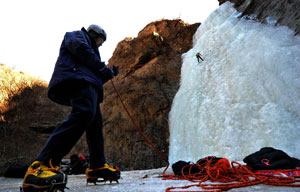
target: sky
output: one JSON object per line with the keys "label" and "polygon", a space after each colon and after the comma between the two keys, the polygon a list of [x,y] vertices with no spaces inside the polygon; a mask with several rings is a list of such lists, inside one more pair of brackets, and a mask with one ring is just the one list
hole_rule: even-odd
{"label": "sky", "polygon": [[99,49],[102,60],[107,63],[118,43],[127,37],[136,37],[138,33],[148,24],[153,21],[164,19],[181,19],[185,22],[191,24],[199,22],[203,23],[210,13],[218,7],[218,0],[153,0],[149,1],[135,0],[109,0],[105,1],[97,0],[30,0],[0,0],[0,63],[19,71],[27,72],[44,80],[49,81],[51,77],[59,51],[60,45],[64,36],[65,32],[79,30],[83,27],[87,28],[91,24],[98,24],[107,32],[107,41]]}

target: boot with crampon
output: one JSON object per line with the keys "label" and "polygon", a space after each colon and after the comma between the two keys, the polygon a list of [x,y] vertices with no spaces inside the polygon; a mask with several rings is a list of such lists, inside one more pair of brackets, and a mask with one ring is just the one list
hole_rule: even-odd
{"label": "boot with crampon", "polygon": [[[120,179],[120,171],[118,167],[112,167],[105,163],[103,167],[98,168],[94,169],[86,169],[86,173],[87,183],[92,183],[96,184],[98,182],[102,182],[111,181],[109,182],[116,181],[118,184],[118,179]],[[101,179],[103,180],[99,180],[99,178]]]}
{"label": "boot with crampon", "polygon": [[66,188],[67,180],[67,175],[61,171],[59,167],[53,167],[51,161],[50,161],[48,166],[44,163],[39,161],[34,161],[29,167],[24,177],[23,183],[21,188],[21,192],[51,192],[62,191]]}

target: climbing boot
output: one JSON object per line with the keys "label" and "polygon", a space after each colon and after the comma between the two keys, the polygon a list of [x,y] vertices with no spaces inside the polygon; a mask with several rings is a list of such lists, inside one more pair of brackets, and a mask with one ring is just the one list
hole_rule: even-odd
{"label": "climbing boot", "polygon": [[[94,169],[86,169],[87,186],[89,182],[90,183],[94,183],[96,185],[97,182],[103,182],[110,181],[110,184],[112,181],[116,181],[118,184],[118,180],[120,177],[120,171],[118,167],[112,167],[105,163],[103,167],[98,168]],[[99,178],[101,179],[103,180],[99,180]]]}
{"label": "climbing boot", "polygon": [[29,167],[24,177],[23,183],[21,188],[21,192],[51,192],[62,191],[66,188],[67,180],[67,175],[62,172],[59,167],[53,167],[51,161],[49,162],[49,166],[45,165],[45,163],[38,161],[34,161]]}

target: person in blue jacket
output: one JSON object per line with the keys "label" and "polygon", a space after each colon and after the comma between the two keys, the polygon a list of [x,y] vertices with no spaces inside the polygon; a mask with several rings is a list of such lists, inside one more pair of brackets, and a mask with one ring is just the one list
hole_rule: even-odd
{"label": "person in blue jacket", "polygon": [[99,177],[105,180],[116,181],[120,178],[120,172],[118,168],[109,166],[106,162],[104,151],[103,130],[102,117],[99,104],[103,101],[103,84],[114,77],[118,75],[118,68],[116,65],[109,69],[101,59],[98,48],[103,44],[107,37],[106,33],[99,25],[90,25],[87,30],[83,28],[79,31],[67,32],[65,35],[61,45],[59,54],[52,77],[49,84],[48,91],[48,97],[54,102],[72,107],[71,113],[67,117],[54,131],[35,161],[29,167],[23,181],[22,187],[24,191],[34,191],[37,189],[48,190],[55,189],[62,190],[66,187],[67,179],[66,175],[60,170],[58,166],[62,159],[72,148],[85,132],[88,146],[90,160],[89,167],[86,171],[87,181],[95,183]]}

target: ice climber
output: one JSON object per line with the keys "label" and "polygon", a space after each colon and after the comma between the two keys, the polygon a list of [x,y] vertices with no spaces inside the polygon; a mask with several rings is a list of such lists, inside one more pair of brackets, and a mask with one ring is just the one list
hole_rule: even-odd
{"label": "ice climber", "polygon": [[87,182],[94,182],[99,178],[103,178],[104,180],[117,181],[120,177],[120,172],[118,168],[109,166],[106,162],[104,151],[102,115],[100,109],[100,104],[103,100],[103,84],[114,77],[118,75],[118,67],[116,66],[109,68],[101,60],[98,48],[103,44],[107,36],[105,31],[99,25],[90,25],[87,30],[83,28],[79,31],[67,32],[65,35],[61,45],[59,54],[52,77],[49,84],[48,93],[48,97],[54,102],[72,107],[71,113],[66,118],[54,131],[36,159],[29,167],[24,178],[22,186],[23,191],[46,191],[59,190],[63,191],[67,183],[67,176],[60,170],[59,165],[62,159],[72,148],[85,131],[90,158],[89,167],[86,171]]}

